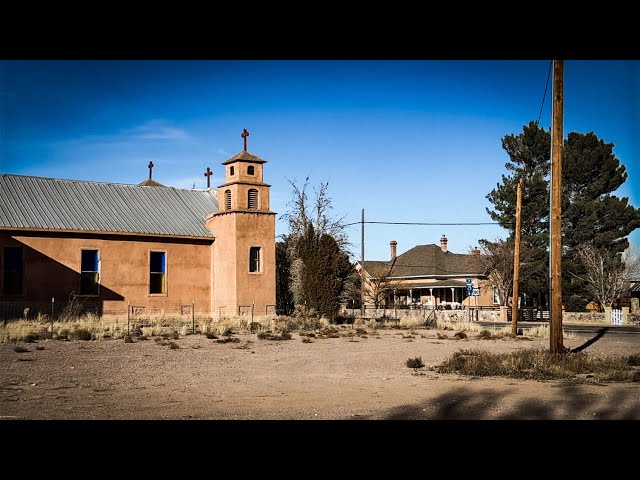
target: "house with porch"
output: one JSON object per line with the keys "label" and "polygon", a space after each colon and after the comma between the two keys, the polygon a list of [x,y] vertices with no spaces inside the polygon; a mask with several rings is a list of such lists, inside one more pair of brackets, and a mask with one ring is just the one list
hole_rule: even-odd
{"label": "house with porch", "polygon": [[448,239],[443,234],[439,244],[418,245],[397,256],[397,242],[392,240],[390,244],[390,259],[384,260],[359,262],[356,268],[363,279],[365,304],[377,308],[395,306],[411,308],[456,308],[497,306],[499,302],[493,288],[482,267],[479,249],[475,249],[469,254],[459,254],[448,251],[447,245]]}

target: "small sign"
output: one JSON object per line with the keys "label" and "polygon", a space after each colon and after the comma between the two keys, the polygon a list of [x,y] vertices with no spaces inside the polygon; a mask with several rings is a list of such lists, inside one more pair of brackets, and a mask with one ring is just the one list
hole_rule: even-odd
{"label": "small sign", "polygon": [[473,290],[473,296],[478,296],[480,295],[480,291],[479,287],[474,287]]}
{"label": "small sign", "polygon": [[466,281],[467,284],[471,284],[472,283],[472,279],[471,278],[467,278]]}

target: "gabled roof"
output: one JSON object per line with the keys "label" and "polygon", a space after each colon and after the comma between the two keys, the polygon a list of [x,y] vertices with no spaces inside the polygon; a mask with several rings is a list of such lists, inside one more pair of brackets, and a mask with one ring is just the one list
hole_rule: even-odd
{"label": "gabled roof", "polygon": [[[440,246],[433,244],[416,246],[404,253],[397,256],[389,277],[394,278],[427,276],[431,277],[461,275],[469,275],[478,276],[482,275],[482,267],[478,256],[467,254],[457,254],[450,252],[443,252]],[[375,277],[386,274],[391,266],[392,260],[386,261],[365,261],[365,266],[369,274]]]}
{"label": "gabled roof", "polygon": [[205,218],[218,211],[218,199],[213,190],[192,190],[169,187],[160,188],[148,186],[82,181],[4,174],[0,174],[0,231],[13,229],[121,233],[189,237],[214,237],[205,227]]}

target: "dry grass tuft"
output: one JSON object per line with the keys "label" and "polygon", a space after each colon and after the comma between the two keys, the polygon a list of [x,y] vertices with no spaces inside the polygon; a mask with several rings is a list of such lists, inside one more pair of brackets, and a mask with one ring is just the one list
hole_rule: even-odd
{"label": "dry grass tuft", "polygon": [[289,340],[293,339],[291,333],[287,332],[283,332],[279,334],[276,334],[264,332],[260,332],[257,334],[257,338],[261,340],[274,340],[276,341]]}
{"label": "dry grass tuft", "polygon": [[19,353],[25,353],[30,352],[30,350],[24,347],[20,346],[15,346],[14,348],[14,352]]}
{"label": "dry grass tuft", "polygon": [[419,368],[423,368],[425,365],[422,360],[421,357],[417,357],[413,358],[410,358],[405,361],[407,367],[416,369]]}
{"label": "dry grass tuft", "polygon": [[220,344],[229,343],[238,343],[242,340],[238,339],[240,338],[227,336],[227,337],[220,339],[216,340],[217,343],[222,343]]}
{"label": "dry grass tuft", "polygon": [[584,381],[588,378],[595,382],[610,381],[621,381],[625,382],[638,381],[638,369],[628,363],[638,360],[633,356],[590,356],[584,352],[560,354],[553,354],[546,350],[540,349],[523,349],[512,353],[491,353],[479,350],[460,350],[434,369],[440,373],[455,373],[472,376],[502,376],[522,379],[545,380],[567,380]]}
{"label": "dry grass tuft", "polygon": [[454,339],[465,339],[467,338],[467,334],[466,333],[462,331],[457,331],[453,336]]}

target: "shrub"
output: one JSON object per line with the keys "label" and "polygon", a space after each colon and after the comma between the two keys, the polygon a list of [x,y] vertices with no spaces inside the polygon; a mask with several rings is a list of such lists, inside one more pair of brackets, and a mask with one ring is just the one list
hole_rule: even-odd
{"label": "shrub", "polygon": [[133,343],[133,339],[129,335],[125,335],[124,338],[124,343]]}
{"label": "shrub", "polygon": [[169,345],[168,343],[170,349],[179,349],[180,347],[175,342],[171,341],[170,343],[169,341]]}
{"label": "shrub", "polygon": [[207,333],[206,334],[206,338],[209,339],[219,339],[217,338],[219,337],[214,334],[210,332],[209,332]]}
{"label": "shrub", "polygon": [[91,340],[92,336],[91,332],[88,329],[84,328],[78,328],[69,332],[68,337],[71,340],[80,340],[87,341]]}
{"label": "shrub", "polygon": [[489,330],[484,330],[480,331],[477,337],[477,338],[482,339],[490,339],[492,338],[492,334],[491,333]]}
{"label": "shrub", "polygon": [[30,352],[30,350],[24,347],[20,346],[15,346],[14,348],[14,352],[19,353],[23,353]]}
{"label": "shrub", "polygon": [[407,367],[416,369],[417,368],[421,368],[425,366],[421,359],[421,357],[416,357],[414,358],[410,358],[406,360],[406,365]]}
{"label": "shrub", "polygon": [[302,343],[313,343],[313,341],[309,338],[306,337],[302,338]]}
{"label": "shrub", "polygon": [[283,332],[279,334],[274,334],[266,332],[260,332],[257,334],[257,338],[261,340],[274,340],[278,341],[283,340],[291,340],[292,336],[289,332]]}
{"label": "shrub", "polygon": [[36,350],[45,350],[45,346],[41,345],[37,345],[39,346],[36,346]]}
{"label": "shrub", "polygon": [[460,331],[454,334],[453,338],[458,339],[466,339],[467,337],[467,336],[464,332]]}
{"label": "shrub", "polygon": [[236,337],[227,337],[225,338],[216,340],[217,343],[222,343],[220,344],[229,343],[236,343],[240,342],[240,339]]}
{"label": "shrub", "polygon": [[627,357],[627,362],[629,366],[640,366],[640,354],[632,354]]}

